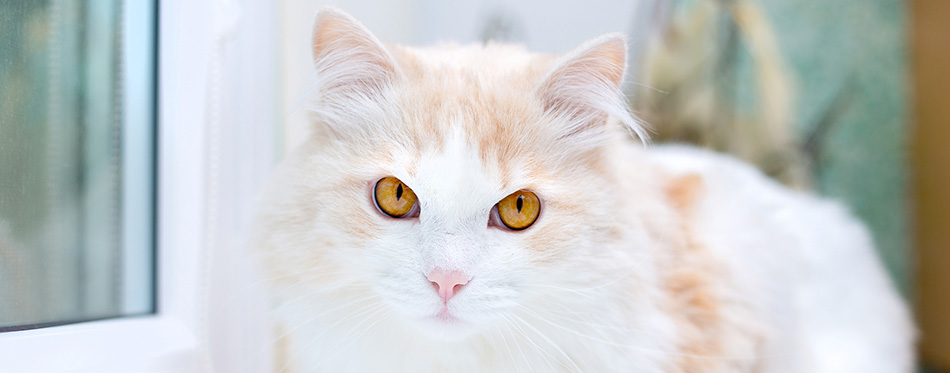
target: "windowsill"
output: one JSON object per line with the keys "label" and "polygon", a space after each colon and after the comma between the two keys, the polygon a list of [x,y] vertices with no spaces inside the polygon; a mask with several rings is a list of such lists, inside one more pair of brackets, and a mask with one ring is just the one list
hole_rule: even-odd
{"label": "windowsill", "polygon": [[130,317],[0,334],[0,357],[5,371],[21,372],[81,371],[182,371],[182,367],[190,367],[195,371],[199,363],[198,350],[198,339],[181,321],[170,317],[154,316]]}

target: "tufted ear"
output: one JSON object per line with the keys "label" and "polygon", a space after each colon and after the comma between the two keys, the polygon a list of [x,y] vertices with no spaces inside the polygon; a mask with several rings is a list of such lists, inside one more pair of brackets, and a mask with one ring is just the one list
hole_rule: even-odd
{"label": "tufted ear", "polygon": [[538,88],[538,94],[548,112],[569,118],[572,127],[566,130],[571,134],[602,127],[608,116],[612,116],[632,129],[642,139],[646,138],[642,129],[627,109],[626,101],[620,89],[625,73],[627,48],[624,36],[618,33],[610,33],[586,42],[576,49],[560,58]]}
{"label": "tufted ear", "polygon": [[317,14],[313,35],[313,56],[321,94],[326,99],[332,101],[348,97],[363,97],[372,96],[394,80],[398,70],[395,60],[386,48],[368,29],[343,11],[327,7]]}

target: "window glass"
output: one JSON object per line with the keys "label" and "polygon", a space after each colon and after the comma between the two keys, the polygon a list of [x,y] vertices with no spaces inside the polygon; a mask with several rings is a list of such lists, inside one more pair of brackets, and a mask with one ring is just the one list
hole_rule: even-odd
{"label": "window glass", "polygon": [[127,23],[122,0],[76,1],[0,0],[0,332],[152,312],[154,308],[153,160],[154,138],[154,19],[144,14],[146,22]]}

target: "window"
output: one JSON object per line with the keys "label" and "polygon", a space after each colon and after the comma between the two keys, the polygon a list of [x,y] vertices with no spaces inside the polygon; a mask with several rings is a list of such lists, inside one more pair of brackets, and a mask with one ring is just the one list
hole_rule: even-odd
{"label": "window", "polygon": [[[186,51],[207,48],[207,38],[198,38],[212,13],[205,2],[163,1],[160,10],[155,1],[32,1],[0,0],[0,129],[3,169],[1,176],[4,220],[23,219],[22,214],[36,214],[30,218],[42,222],[46,215],[67,214],[73,221],[62,225],[83,237],[57,246],[33,246],[20,250],[25,232],[44,229],[24,222],[4,225],[4,250],[23,256],[25,250],[44,250],[68,256],[55,259],[78,273],[101,270],[97,283],[77,275],[57,289],[38,287],[23,291],[19,285],[7,285],[7,272],[0,273],[0,291],[26,293],[20,299],[47,299],[56,291],[84,300],[67,303],[54,316],[41,306],[29,306],[40,313],[2,314],[4,329],[0,334],[0,358],[4,372],[46,372],[91,371],[99,372],[198,371],[203,360],[198,295],[201,254],[201,205],[194,196],[203,194],[203,108],[190,104],[201,100],[207,82],[193,79],[187,66],[204,66],[203,57]],[[47,201],[41,191],[26,191],[33,185],[42,185],[51,177],[47,171],[25,168],[32,156],[46,157],[46,161],[72,173],[64,179],[52,180],[73,199]],[[56,278],[65,274],[49,268],[45,259],[8,266],[29,276]],[[20,201],[11,201],[14,196],[32,196],[51,207],[23,213],[20,208],[39,208]],[[71,155],[54,157],[41,149],[65,146]],[[57,124],[71,132],[50,134],[48,127]],[[74,105],[66,112],[49,101],[54,100]],[[14,301],[3,297],[0,307],[6,312]],[[155,124],[164,119],[179,126]],[[7,86],[17,78],[21,88]],[[20,182],[19,176],[40,181]],[[91,184],[91,179],[100,180],[105,186]],[[111,193],[93,194],[102,187]],[[15,167],[18,179],[7,173]],[[34,136],[14,132],[33,131]],[[187,17],[165,16],[184,13]]]}
{"label": "window", "polygon": [[[60,262],[80,272],[99,271],[96,288],[75,274],[62,291],[76,297],[109,295],[109,306],[87,313],[93,301],[75,302],[72,310],[50,318],[41,305],[39,313],[23,312],[27,317],[0,315],[0,369],[4,372],[96,372],[207,371],[212,361],[217,371],[265,371],[270,368],[266,304],[259,295],[262,289],[245,270],[247,261],[239,255],[260,184],[271,171],[279,125],[275,35],[276,5],[268,2],[142,1],[120,0],[0,0],[0,164],[0,210],[5,222],[29,213],[37,222],[56,211],[67,211],[75,222],[68,226],[84,238],[58,246],[30,246],[27,250],[58,250],[71,257]],[[69,204],[44,200],[45,189],[27,186],[48,184],[49,174],[19,166],[28,162],[71,170],[59,187],[73,194]],[[59,85],[60,100],[74,104],[68,113],[52,111],[48,67],[53,62],[74,79]],[[52,236],[52,231],[25,223],[5,224],[0,245],[21,247],[26,230]],[[28,293],[19,299],[28,299],[34,291],[7,284],[7,273],[0,269],[0,313],[10,306],[6,292]],[[13,269],[37,276],[63,276],[42,259],[29,265],[12,265]],[[15,64],[33,80],[31,90],[6,87]],[[42,29],[57,19],[70,22],[60,24],[61,44],[73,49],[54,49],[54,35]],[[32,205],[11,198],[28,195],[50,206],[34,211],[20,211]],[[45,147],[71,146],[70,155],[53,158]],[[71,128],[71,134],[59,133],[55,141],[47,139],[52,124]],[[34,181],[11,181],[8,165]],[[94,194],[93,173],[111,193]],[[26,50],[57,54],[48,60],[36,53],[25,63]],[[92,107],[104,113],[110,104],[111,114],[92,119]],[[99,256],[80,256],[93,251]]]}
{"label": "window", "polygon": [[92,320],[152,313],[155,308],[154,269],[154,108],[154,64],[145,58],[154,50],[154,29],[149,22],[134,24],[124,21],[123,2],[116,0],[79,1],[0,1],[0,151],[0,331],[12,331]]}

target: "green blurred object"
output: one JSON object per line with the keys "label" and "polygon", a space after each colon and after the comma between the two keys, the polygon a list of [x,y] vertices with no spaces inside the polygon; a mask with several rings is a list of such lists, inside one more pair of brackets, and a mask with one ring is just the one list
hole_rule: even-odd
{"label": "green blurred object", "polygon": [[629,94],[638,113],[657,130],[656,142],[687,142],[732,154],[754,164],[773,177],[795,188],[812,189],[846,203],[870,228],[887,267],[905,295],[911,287],[909,260],[906,147],[907,100],[906,13],[904,3],[880,0],[836,0],[803,2],[792,0],[670,0],[666,18],[658,18],[651,42],[643,53],[636,77],[638,86]]}

